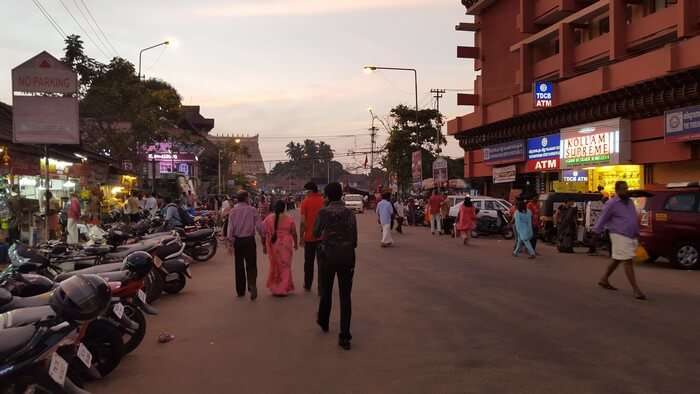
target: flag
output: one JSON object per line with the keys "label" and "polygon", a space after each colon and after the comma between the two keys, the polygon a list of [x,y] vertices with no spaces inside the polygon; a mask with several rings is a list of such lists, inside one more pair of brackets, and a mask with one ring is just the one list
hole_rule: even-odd
{"label": "flag", "polygon": [[365,170],[366,169],[368,165],[368,158],[366,154],[364,165]]}

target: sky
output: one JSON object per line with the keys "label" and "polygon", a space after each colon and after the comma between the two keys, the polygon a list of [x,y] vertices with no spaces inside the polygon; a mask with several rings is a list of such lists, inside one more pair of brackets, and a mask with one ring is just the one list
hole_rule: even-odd
{"label": "sky", "polygon": [[[473,44],[472,34],[453,30],[456,23],[468,21],[460,0],[139,0],[5,0],[0,19],[0,71],[0,101],[11,103],[10,70],[44,49],[60,59],[64,45],[60,34],[40,11],[40,5],[64,33],[82,35],[88,55],[106,63],[117,54],[138,65],[139,50],[167,39],[174,44],[144,52],[142,65],[144,76],[164,79],[176,87],[187,105],[200,105],[202,115],[216,119],[215,134],[260,135],[263,159],[269,161],[285,159],[284,147],[290,140],[317,139],[329,143],[339,155],[370,150],[370,107],[377,116],[386,119],[391,108],[398,104],[414,105],[413,73],[381,70],[371,74],[363,72],[363,65],[417,68],[419,81],[419,104],[420,108],[435,107],[429,89],[473,89],[474,74],[472,61],[456,58],[456,46]],[[456,106],[456,92],[448,92],[439,104],[446,120],[470,112],[471,108]],[[462,151],[453,137],[448,137],[447,156],[462,157]],[[364,155],[339,159],[349,167],[363,165]],[[380,144],[386,140],[386,132],[378,122]]]}

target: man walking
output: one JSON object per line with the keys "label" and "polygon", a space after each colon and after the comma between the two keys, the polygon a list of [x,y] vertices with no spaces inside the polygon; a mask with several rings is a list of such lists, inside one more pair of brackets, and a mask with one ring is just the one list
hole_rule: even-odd
{"label": "man walking", "polygon": [[255,234],[259,227],[260,219],[257,210],[248,203],[249,199],[249,194],[245,191],[241,191],[237,197],[238,203],[230,210],[227,234],[228,239],[233,243],[235,262],[235,272],[236,292],[239,298],[245,296],[246,288],[246,284],[252,301],[257,298],[257,255]]}
{"label": "man walking", "polygon": [[322,282],[321,286],[322,290],[317,319],[317,323],[325,333],[329,331],[329,319],[331,310],[334,279],[337,274],[338,281],[340,304],[340,322],[339,345],[346,350],[350,350],[352,336],[350,332],[350,324],[352,311],[351,300],[351,295],[355,266],[355,250],[357,246],[357,228],[355,214],[341,201],[342,193],[342,186],[334,181],[326,186],[325,193],[329,201],[328,206],[321,209],[316,220],[313,233],[314,237],[321,240],[319,258],[320,265],[319,278]]}
{"label": "man walking", "polygon": [[436,188],[433,193],[428,202],[429,208],[430,217],[431,233],[435,236],[436,230],[438,234],[442,233],[442,227],[441,206],[443,202],[443,197],[439,194]]}
{"label": "man walking", "polygon": [[392,217],[394,213],[394,208],[390,200],[391,196],[391,192],[386,192],[382,194],[382,200],[377,205],[376,212],[378,216],[378,220],[382,230],[381,247],[390,247],[393,243],[391,232]]}
{"label": "man walking", "polygon": [[[301,244],[304,248],[304,289],[309,292],[313,283],[314,271],[314,265],[317,258],[317,251],[319,244],[319,240],[313,234],[314,226],[319,212],[323,207],[325,202],[323,197],[318,191],[317,185],[313,182],[308,182],[304,187],[307,192],[307,194],[301,204],[300,211],[300,229],[299,233],[302,234]],[[317,283],[319,297],[321,294],[321,274],[319,265],[318,283]]]}
{"label": "man walking", "polygon": [[601,234],[606,228],[610,234],[613,261],[608,267],[598,284],[602,288],[609,290],[618,290],[609,283],[609,278],[619,265],[623,263],[628,280],[633,289],[635,298],[646,301],[646,297],[637,285],[634,269],[633,260],[638,245],[639,229],[639,222],[636,209],[629,196],[628,186],[625,181],[618,181],[615,185],[616,196],[607,202],[593,230],[597,234]]}

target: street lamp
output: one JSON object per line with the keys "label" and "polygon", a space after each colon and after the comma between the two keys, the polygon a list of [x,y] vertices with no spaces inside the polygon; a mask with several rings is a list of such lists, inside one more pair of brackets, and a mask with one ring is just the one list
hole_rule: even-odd
{"label": "street lamp", "polygon": [[141,74],[142,56],[143,52],[153,49],[160,46],[166,45],[166,46],[170,44],[170,41],[165,41],[158,44],[140,50],[139,55],[138,75],[139,81],[141,78]]}
{"label": "street lamp", "polygon": [[410,71],[414,73],[415,99],[415,108],[416,114],[415,118],[416,126],[416,133],[418,130],[419,119],[418,112],[419,108],[418,107],[418,89],[417,74],[417,70],[412,68],[383,67],[377,66],[365,66],[364,71],[369,74],[377,70],[403,71]]}

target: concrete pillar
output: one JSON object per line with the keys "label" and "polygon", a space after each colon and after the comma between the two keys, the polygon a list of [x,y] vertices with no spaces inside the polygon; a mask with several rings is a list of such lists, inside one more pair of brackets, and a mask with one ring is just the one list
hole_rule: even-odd
{"label": "concrete pillar", "polygon": [[534,22],[534,5],[532,0],[520,0],[520,12],[518,16],[518,26],[520,29],[521,33],[534,33],[537,31]]}
{"label": "concrete pillar", "polygon": [[609,54],[610,60],[618,60],[624,58],[626,54],[626,0],[610,0],[609,21],[610,30],[609,34],[610,40],[610,47]]}
{"label": "concrete pillar", "polygon": [[559,66],[561,79],[573,75],[574,71],[574,55],[575,39],[573,27],[568,23],[562,23],[559,27],[559,57],[560,61]]}
{"label": "concrete pillar", "polygon": [[698,7],[698,0],[677,0],[676,8],[678,21],[677,28],[677,34],[679,39],[689,37],[694,35],[697,33]]}
{"label": "concrete pillar", "polygon": [[520,53],[520,71],[518,81],[520,93],[529,91],[532,87],[533,79],[533,62],[532,49],[530,45],[526,44],[521,46],[519,53]]}

